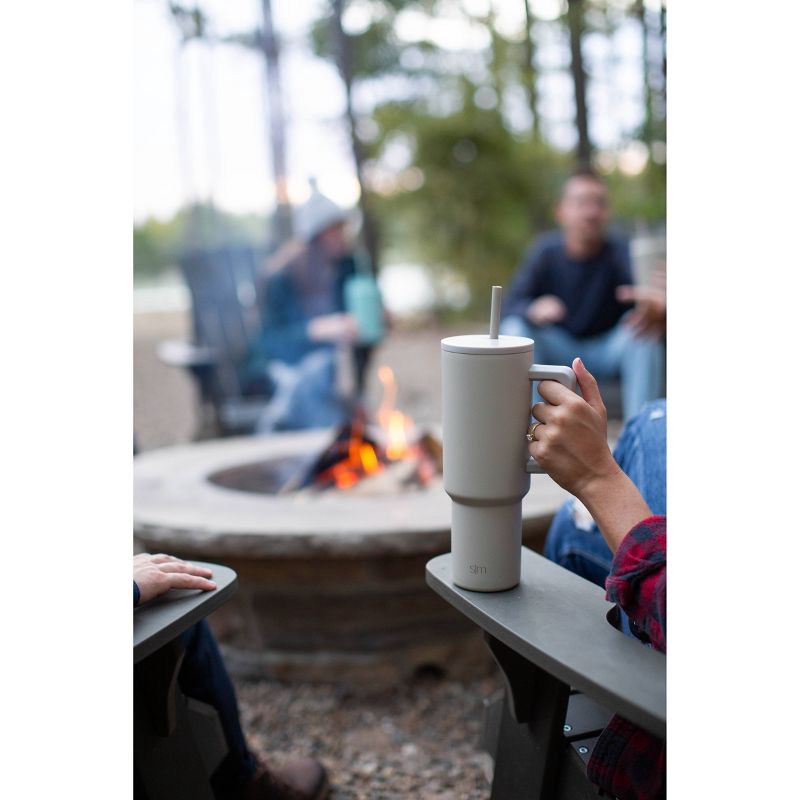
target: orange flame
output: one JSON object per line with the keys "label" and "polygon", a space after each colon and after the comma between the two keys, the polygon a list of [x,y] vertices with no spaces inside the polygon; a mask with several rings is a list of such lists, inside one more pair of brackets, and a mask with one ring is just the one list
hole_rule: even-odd
{"label": "orange flame", "polygon": [[382,470],[386,461],[396,461],[414,456],[414,446],[409,444],[409,434],[414,425],[413,420],[395,408],[397,393],[397,386],[392,369],[385,365],[378,368],[378,376],[383,388],[383,392],[377,415],[378,422],[386,436],[386,445],[383,451],[384,459],[383,463],[373,446],[364,440],[363,433],[364,420],[362,416],[355,420],[347,446],[347,456],[327,469],[319,478],[322,482],[332,481],[338,489],[347,489],[359,482],[362,478]]}
{"label": "orange flame", "polygon": [[373,447],[367,443],[363,443],[359,449],[359,454],[360,462],[365,474],[372,474],[380,469],[380,464],[376,453]]}
{"label": "orange flame", "polygon": [[379,471],[382,467],[377,454],[372,445],[364,441],[359,427],[355,426],[348,444],[348,457],[336,463],[326,471],[325,476],[330,477],[338,488],[343,489],[349,488],[354,485],[363,477]]}
{"label": "orange flame", "polygon": [[383,387],[383,396],[377,414],[379,424],[387,434],[386,456],[391,461],[399,460],[409,455],[408,432],[413,426],[413,420],[395,408],[397,392],[397,386],[392,369],[384,365],[379,368],[378,375]]}

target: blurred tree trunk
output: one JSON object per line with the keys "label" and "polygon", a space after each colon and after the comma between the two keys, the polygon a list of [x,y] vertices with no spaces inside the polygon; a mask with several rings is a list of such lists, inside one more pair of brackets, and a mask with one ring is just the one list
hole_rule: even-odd
{"label": "blurred tree trunk", "polygon": [[537,108],[538,102],[538,93],[536,69],[534,65],[535,55],[535,43],[533,37],[533,30],[534,18],[529,6],[528,0],[523,0],[525,9],[526,28],[525,45],[525,64],[522,75],[532,115],[532,135],[538,141],[541,136],[541,130],[539,116]]}
{"label": "blurred tree trunk", "polygon": [[583,63],[581,47],[581,41],[583,30],[583,0],[568,0],[567,20],[570,34],[571,60],[570,66],[574,87],[576,111],[575,119],[578,137],[577,159],[580,165],[586,166],[590,165],[591,151],[591,145],[589,136],[586,97],[586,75]]}
{"label": "blurred tree trunk", "polygon": [[662,52],[662,68],[663,90],[664,99],[666,103],[666,86],[667,64],[666,33],[666,8],[664,0],[662,0],[660,10],[660,28]]}
{"label": "blurred tree trunk", "polygon": [[492,8],[486,17],[469,17],[475,19],[484,25],[490,37],[490,65],[489,69],[492,81],[492,86],[496,94],[498,107],[502,104],[502,100],[505,88],[508,58],[508,42],[497,30],[495,13]]}
{"label": "blurred tree trunk", "polygon": [[649,30],[644,0],[637,0],[635,7],[636,14],[639,18],[642,29],[642,59],[644,100],[644,113],[643,138],[648,145],[653,141],[653,96],[650,75]]}
{"label": "blurred tree trunk", "polygon": [[345,0],[332,0],[333,13],[332,21],[336,53],[336,63],[345,88],[346,108],[346,116],[359,189],[359,206],[362,216],[364,245],[369,256],[373,271],[377,271],[378,263],[378,243],[377,230],[366,199],[363,172],[365,157],[363,144],[358,137],[352,99],[353,68],[350,38],[343,29],[342,22]]}
{"label": "blurred tree trunk", "polygon": [[292,237],[292,222],[290,201],[288,192],[285,135],[285,122],[281,89],[279,48],[274,29],[271,5],[271,0],[262,0],[263,29],[260,39],[261,48],[266,62],[267,88],[267,98],[270,121],[270,143],[276,195],[276,231],[279,245]]}

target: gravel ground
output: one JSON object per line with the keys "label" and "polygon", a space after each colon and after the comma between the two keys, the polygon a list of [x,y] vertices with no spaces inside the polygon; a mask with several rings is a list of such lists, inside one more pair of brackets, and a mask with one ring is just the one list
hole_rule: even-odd
{"label": "gravel ground", "polygon": [[418,800],[484,800],[489,797],[492,761],[479,745],[482,720],[482,700],[500,684],[493,677],[464,684],[427,675],[389,691],[364,695],[328,685],[284,685],[266,681],[237,683],[243,722],[251,748],[269,763],[312,754],[326,765],[331,777],[333,800],[386,800],[409,797]]}

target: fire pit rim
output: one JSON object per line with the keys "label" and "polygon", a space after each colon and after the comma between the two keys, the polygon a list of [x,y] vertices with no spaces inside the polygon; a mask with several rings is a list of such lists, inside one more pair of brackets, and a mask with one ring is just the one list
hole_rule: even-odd
{"label": "fire pit rim", "polygon": [[[174,446],[140,454],[134,460],[134,527],[136,536],[147,548],[175,549],[181,546],[197,554],[242,555],[281,557],[342,557],[373,554],[438,553],[449,550],[450,501],[438,482],[434,487],[376,496],[333,491],[305,497],[249,493],[214,485],[206,477],[221,470],[255,462],[304,454],[324,444],[331,435],[328,429],[266,436],[236,437]],[[545,476],[535,476],[532,490],[523,501],[523,514],[527,526],[550,518],[567,494]]]}

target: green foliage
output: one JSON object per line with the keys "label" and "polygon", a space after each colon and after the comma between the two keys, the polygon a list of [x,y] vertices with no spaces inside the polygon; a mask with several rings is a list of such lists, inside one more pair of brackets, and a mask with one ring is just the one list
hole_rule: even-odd
{"label": "green foliage", "polygon": [[[412,167],[421,171],[423,182],[418,189],[375,198],[374,204],[389,247],[405,250],[407,254],[435,268],[454,269],[466,279],[474,297],[493,282],[507,282],[533,232],[552,226],[552,206],[561,181],[571,166],[571,158],[529,138],[518,138],[506,130],[497,111],[478,109],[471,105],[462,111],[442,118],[406,108],[404,127],[413,137]],[[399,108],[382,109],[377,118],[396,118]]]}
{"label": "green foliage", "polygon": [[176,265],[179,254],[183,249],[209,247],[235,243],[247,243],[257,246],[263,245],[267,239],[268,221],[265,217],[256,214],[238,215],[221,212],[209,205],[198,204],[182,208],[173,217],[166,221],[150,218],[135,226],[133,231],[134,275],[136,280],[152,280],[164,274]]}
{"label": "green foliage", "polygon": [[627,176],[617,171],[606,177],[612,204],[616,218],[630,226],[638,222],[659,223],[666,219],[666,166],[657,164],[650,161],[643,172],[635,176]]}
{"label": "green foliage", "polygon": [[179,243],[182,238],[179,213],[166,222],[151,218],[134,227],[133,236],[134,266],[134,274],[136,279],[153,279],[167,271],[174,265],[178,250]]}
{"label": "green foliage", "polygon": [[[393,31],[392,20],[387,17],[373,22],[366,30],[361,33],[347,37],[352,73],[355,78],[369,78],[388,74],[399,69],[400,48]],[[331,14],[316,21],[311,30],[312,48],[315,54],[336,63],[338,58],[338,46],[334,32]]]}

